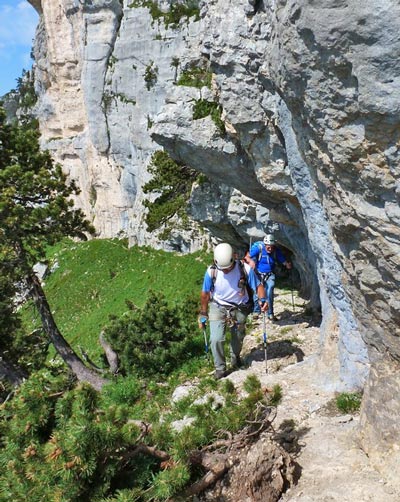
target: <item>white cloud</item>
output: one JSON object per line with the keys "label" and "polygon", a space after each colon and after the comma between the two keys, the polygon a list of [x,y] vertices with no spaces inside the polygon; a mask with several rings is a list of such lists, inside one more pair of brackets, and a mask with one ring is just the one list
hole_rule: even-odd
{"label": "white cloud", "polygon": [[0,47],[4,46],[26,46],[31,47],[35,32],[38,20],[38,14],[30,4],[26,1],[21,1],[15,4],[9,0],[8,1],[0,0]]}

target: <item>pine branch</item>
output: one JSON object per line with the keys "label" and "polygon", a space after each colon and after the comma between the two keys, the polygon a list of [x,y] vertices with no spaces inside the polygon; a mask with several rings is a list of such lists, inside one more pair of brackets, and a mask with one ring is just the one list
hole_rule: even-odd
{"label": "pine branch", "polygon": [[158,449],[154,446],[150,446],[143,443],[138,443],[131,449],[126,451],[122,457],[122,463],[125,464],[133,458],[140,454],[143,454],[151,456],[161,461],[166,461],[170,459],[170,455],[166,452]]}

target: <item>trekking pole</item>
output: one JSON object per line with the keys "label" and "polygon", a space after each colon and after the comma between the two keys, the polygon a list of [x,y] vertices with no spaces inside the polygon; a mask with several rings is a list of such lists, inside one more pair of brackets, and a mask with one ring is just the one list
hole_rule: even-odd
{"label": "trekking pole", "polygon": [[292,308],[294,314],[295,312],[294,293],[293,273],[293,269],[291,269],[289,273],[290,275],[291,292],[292,302]]}
{"label": "trekking pole", "polygon": [[264,347],[265,365],[265,370],[267,374],[268,372],[267,351],[267,342],[266,323],[266,314],[267,313],[263,312],[263,339]]}
{"label": "trekking pole", "polygon": [[209,349],[207,335],[206,330],[206,326],[204,322],[203,325],[203,331],[205,346],[205,351],[207,360],[209,363]]}

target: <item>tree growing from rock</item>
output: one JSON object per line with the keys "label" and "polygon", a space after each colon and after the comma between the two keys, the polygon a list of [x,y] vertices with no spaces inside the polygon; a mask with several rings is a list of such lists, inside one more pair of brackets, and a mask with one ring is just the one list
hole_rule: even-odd
{"label": "tree growing from rock", "polygon": [[[86,367],[61,334],[56,324],[39,280],[32,268],[37,262],[45,260],[47,248],[67,236],[75,238],[86,239],[86,235],[95,232],[80,209],[74,209],[71,197],[79,192],[74,181],[68,182],[59,165],[54,163],[49,152],[40,150],[38,131],[28,125],[7,124],[4,109],[0,107],[0,218],[2,223],[0,230],[0,267],[6,281],[0,285],[3,293],[13,290],[13,284],[24,283],[40,315],[42,325],[45,332],[59,354],[79,380],[86,381],[99,390],[105,380],[92,370]],[[2,305],[6,310],[9,322],[1,327],[7,332],[14,329],[16,321],[13,310],[3,300]],[[19,375],[15,374],[16,382]]]}

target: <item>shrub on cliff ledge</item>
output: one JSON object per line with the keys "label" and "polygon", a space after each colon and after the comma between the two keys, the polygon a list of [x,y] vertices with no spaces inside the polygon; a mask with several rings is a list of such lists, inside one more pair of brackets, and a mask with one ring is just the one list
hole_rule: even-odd
{"label": "shrub on cliff ledge", "polygon": [[360,408],[361,404],[362,397],[361,393],[340,393],[336,398],[336,406],[341,412],[349,414],[358,412]]}
{"label": "shrub on cliff ledge", "polygon": [[183,70],[177,82],[177,85],[192,87],[200,88],[204,87],[211,88],[212,74],[207,68],[193,66],[189,68],[184,70]]}
{"label": "shrub on cliff ledge", "polygon": [[168,11],[165,11],[160,8],[157,1],[151,0],[135,0],[128,6],[131,8],[137,8],[139,7],[148,8],[153,21],[163,20],[164,24],[173,28],[177,28],[181,20],[186,17],[188,19],[192,17],[199,21],[199,9],[197,0],[185,0],[181,2],[175,2],[171,4]]}
{"label": "shrub on cliff ledge", "polygon": [[152,201],[146,199],[143,203],[148,210],[146,217],[146,222],[149,232],[159,229],[164,226],[163,232],[160,237],[165,239],[169,237],[172,227],[169,222],[175,215],[184,223],[187,218],[186,211],[187,204],[190,195],[193,182],[196,181],[198,175],[196,171],[185,165],[180,164],[176,162],[164,151],[158,151],[153,154],[148,170],[153,176],[151,180],[143,186],[143,193],[153,193],[159,195]]}
{"label": "shrub on cliff ledge", "polygon": [[195,102],[193,109],[193,119],[196,120],[210,116],[212,119],[221,135],[224,135],[226,131],[225,129],[225,125],[221,117],[222,108],[219,104],[215,102],[211,102],[203,99],[200,99]]}

